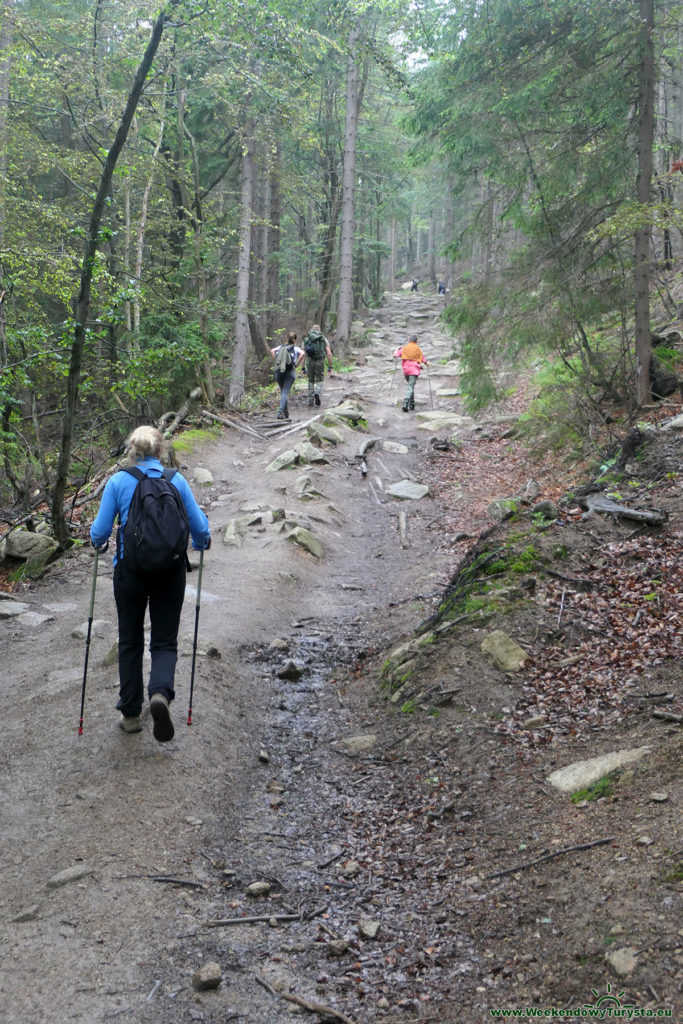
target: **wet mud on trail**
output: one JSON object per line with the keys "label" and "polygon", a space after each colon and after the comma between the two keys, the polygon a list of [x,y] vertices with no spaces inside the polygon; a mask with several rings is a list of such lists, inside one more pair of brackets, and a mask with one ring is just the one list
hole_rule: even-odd
{"label": "wet mud on trail", "polygon": [[[556,693],[543,691],[543,668],[580,644],[606,594],[584,572],[607,573],[620,555],[635,568],[651,557],[662,601],[679,592],[683,514],[680,498],[681,433],[662,434],[655,466],[646,452],[638,471],[671,517],[666,532],[652,539],[611,518],[565,519],[533,536],[549,574],[526,572],[497,592],[499,615],[469,618],[447,633],[413,631],[434,613],[462,555],[490,530],[491,475],[512,496],[537,475],[544,498],[564,493],[550,466],[533,467],[505,437],[514,403],[477,425],[461,414],[457,364],[438,322],[442,299],[402,293],[369,314],[350,370],[325,380],[321,409],[307,407],[305,378],[296,382],[289,425],[265,416],[247,421],[260,436],[226,428],[182,458],[182,468],[212,524],[212,546],[204,558],[192,727],[187,726],[197,575],[188,576],[173,712],[176,738],[163,746],[154,741],[147,711],[142,734],[124,735],[117,726],[116,633],[110,558],[100,558],[82,736],[78,722],[93,553],[82,549],[55,563],[43,579],[1,604],[3,733],[0,754],[1,1024],[101,1024],[105,1022],[282,1024],[294,1019],[352,1024],[482,1024],[503,1008],[563,1009],[565,1019],[605,997],[677,1021],[683,956],[680,905],[680,723],[652,718],[642,692],[672,694],[666,708],[680,713],[683,690],[682,658],[653,658],[651,671],[623,678],[615,712],[588,721],[576,707],[573,728],[515,727],[522,717],[551,715]],[[606,799],[576,805],[548,784],[550,771],[625,747],[646,753]],[[416,388],[416,413],[401,412],[404,383],[390,354],[414,332],[431,364]],[[503,671],[482,654],[482,641],[499,626],[533,651],[529,675]],[[519,522],[492,536],[494,547],[528,542]],[[669,631],[673,652],[680,602],[652,623]],[[558,625],[571,620],[566,639],[557,641]]]}
{"label": "wet mud on trail", "polygon": [[[345,923],[331,912],[356,891],[342,814],[347,783],[356,785],[355,766],[335,743],[350,734],[371,731],[339,679],[374,646],[393,641],[424,616],[423,594],[435,594],[443,582],[426,524],[436,514],[433,500],[409,501],[410,549],[401,548],[397,502],[382,491],[392,481],[420,479],[422,442],[415,418],[400,411],[403,380],[393,374],[392,349],[415,329],[429,358],[447,355],[451,345],[435,326],[441,302],[401,295],[382,313],[375,343],[363,349],[362,368],[325,381],[322,409],[307,409],[304,378],[290,401],[293,428],[353,396],[359,403],[366,430],[336,424],[341,441],[321,446],[325,461],[266,473],[275,456],[306,439],[305,429],[265,440],[229,430],[182,461],[187,479],[198,465],[212,472],[213,484],[193,487],[212,524],[213,544],[204,561],[192,727],[186,726],[197,575],[189,574],[173,709],[176,738],[163,747],[154,741],[147,709],[142,734],[125,735],[117,728],[116,627],[109,556],[100,557],[82,736],[77,733],[93,557],[89,550],[64,558],[19,598],[29,610],[2,621],[2,808],[0,912],[4,931],[0,986],[0,1019],[6,1024],[53,1022],[239,1020],[269,1024],[291,1019],[294,1003],[273,996],[266,985],[292,987],[309,999],[344,1006],[349,956],[329,961],[321,941],[357,932],[357,907]],[[217,992],[197,993],[192,974],[209,960],[219,963],[223,980]],[[306,529],[323,545],[321,558],[288,539],[296,526]],[[377,442],[364,478],[357,452],[370,436]],[[215,927],[214,921],[246,915],[265,922]],[[431,407],[426,379],[417,384],[418,409]],[[248,885],[263,880],[271,889],[259,898],[245,896]],[[277,678],[289,659],[300,668],[300,679]],[[233,520],[240,519],[230,545],[221,540]],[[316,981],[323,970],[340,984]],[[297,478],[307,476],[305,501]]]}

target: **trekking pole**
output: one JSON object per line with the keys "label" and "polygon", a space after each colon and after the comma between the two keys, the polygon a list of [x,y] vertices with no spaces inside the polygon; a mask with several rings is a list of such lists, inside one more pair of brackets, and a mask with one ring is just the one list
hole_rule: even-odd
{"label": "trekking pole", "polygon": [[187,725],[192,726],[192,707],[194,684],[198,629],[200,606],[200,599],[202,579],[204,550],[200,550],[200,556],[196,594],[194,636],[192,656],[190,691]]}
{"label": "trekking pole", "polygon": [[398,357],[396,357],[395,360],[394,371],[393,369],[391,380],[389,392],[390,394],[392,389],[395,375],[396,369],[398,365]]}
{"label": "trekking pole", "polygon": [[430,397],[431,409],[433,410],[434,406],[433,404],[433,400],[431,382],[430,374],[428,372],[427,377],[429,387]]}
{"label": "trekking pole", "polygon": [[91,591],[86,641],[84,666],[81,697],[78,735],[82,735],[83,731],[84,706],[87,674],[93,617],[99,555],[101,549],[95,548],[94,564]]}

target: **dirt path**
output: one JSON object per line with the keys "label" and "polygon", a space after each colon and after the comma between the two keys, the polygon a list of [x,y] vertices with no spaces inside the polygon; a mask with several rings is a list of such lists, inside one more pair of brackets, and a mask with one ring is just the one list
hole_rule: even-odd
{"label": "dirt path", "polygon": [[[443,581],[438,555],[423,525],[438,512],[430,498],[400,504],[384,494],[388,482],[420,478],[422,433],[396,402],[404,382],[392,378],[391,348],[414,329],[430,358],[446,355],[450,344],[436,329],[437,300],[403,294],[384,310],[358,369],[325,382],[322,413],[352,393],[362,406],[367,432],[340,427],[344,442],[323,447],[327,463],[268,473],[265,468],[286,446],[305,439],[305,431],[264,441],[229,431],[186,458],[188,478],[198,465],[213,473],[213,485],[195,489],[210,518],[215,542],[205,561],[193,727],[185,727],[195,591],[188,585],[174,713],[176,739],[166,747],[154,743],[148,721],[141,735],[126,736],[116,728],[116,668],[105,660],[116,638],[109,558],[100,561],[83,736],[76,735],[85,642],[78,632],[86,619],[93,556],[85,551],[60,563],[23,597],[33,615],[3,620],[3,719],[0,859],[3,956],[0,971],[0,1019],[6,1024],[35,1024],[121,1020],[173,1022],[241,1020],[269,1024],[291,1019],[292,1004],[276,1000],[253,976],[258,968],[275,984],[279,975],[311,996],[316,976],[298,978],[292,951],[317,939],[330,889],[322,862],[339,860],[340,808],[346,797],[332,790],[346,772],[344,755],[336,754],[337,776],[326,778],[333,741],[364,726],[353,719],[355,703],[334,686],[334,668],[364,656],[369,645],[398,638],[425,610],[421,596],[435,594]],[[276,913],[278,909],[315,916],[300,923],[207,928],[210,919]],[[418,408],[455,402],[436,393],[453,382],[453,369],[432,363],[431,381],[418,384]],[[210,959],[224,971],[220,990],[200,997],[192,987],[192,973]],[[321,559],[285,539],[294,524],[311,530],[325,549]],[[276,678],[287,652],[269,644],[285,640],[304,673],[297,684]],[[251,525],[241,524],[240,547],[220,543],[229,520],[253,511]],[[244,897],[245,886],[268,879],[274,888],[265,902]],[[291,404],[294,424],[308,418],[302,383]],[[408,508],[409,550],[400,548],[398,508]],[[363,477],[357,452],[368,437],[378,439]],[[317,496],[307,502],[298,497],[296,479],[306,473]],[[318,998],[340,1004],[338,991]]]}
{"label": "dirt path", "polygon": [[[156,745],[147,718],[143,733],[127,737],[116,727],[116,668],[108,658],[116,638],[110,561],[101,559],[83,736],[76,735],[93,554],[74,553],[22,596],[29,610],[12,617],[1,600],[3,735],[0,750],[0,918],[3,924],[0,999],[1,1024],[102,1024],[106,1022],[283,1024],[292,1017],[357,1024],[485,1024],[495,1009],[529,1007],[579,1020],[587,1006],[635,1007],[677,1021],[681,971],[680,724],[652,717],[648,692],[679,714],[683,699],[680,633],[681,433],[662,434],[628,472],[635,490],[668,511],[668,528],[649,536],[619,520],[565,516],[538,532],[529,515],[491,535],[494,551],[517,550],[524,574],[483,579],[480,604],[453,629],[398,654],[395,650],[436,607],[460,554],[486,525],[492,478],[510,494],[520,493],[531,471],[517,450],[508,450],[504,426],[479,425],[471,440],[446,452],[431,442],[473,429],[458,413],[457,368],[436,322],[437,299],[403,293],[370,317],[352,369],[325,382],[321,412],[346,410],[347,419],[325,420],[338,439],[298,450],[301,457],[326,459],[269,472],[273,460],[306,441],[310,414],[301,380],[290,403],[293,422],[266,438],[228,430],[184,457],[184,471],[208,470],[214,482],[194,489],[211,519],[214,541],[205,561],[193,727],[186,727],[196,580],[191,575],[183,620],[173,743]],[[575,804],[548,784],[549,773],[581,759],[626,748],[648,749],[603,799]],[[416,414],[401,412],[402,381],[390,358],[394,346],[415,330],[431,362],[429,376],[418,383]],[[482,640],[499,625],[532,653],[528,674],[504,672],[482,654]],[[396,501],[387,489],[398,481],[431,482],[436,496]],[[212,963],[221,973],[218,990],[197,991],[192,975]],[[539,466],[545,496],[558,497],[561,482]],[[544,570],[526,571],[530,540]],[[380,685],[387,665],[395,666],[392,695]],[[610,663],[632,649],[641,668]],[[424,429],[425,412],[455,417]],[[577,652],[600,667],[571,670]],[[566,655],[570,668],[564,676],[552,663]],[[252,883],[266,883],[262,895],[248,895]],[[283,427],[264,416],[263,433]],[[608,600],[624,605],[615,621]]]}

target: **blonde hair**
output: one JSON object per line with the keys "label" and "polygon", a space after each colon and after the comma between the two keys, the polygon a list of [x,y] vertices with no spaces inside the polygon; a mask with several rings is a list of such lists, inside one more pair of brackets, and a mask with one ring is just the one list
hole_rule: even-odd
{"label": "blonde hair", "polygon": [[160,458],[163,442],[163,438],[159,430],[152,426],[140,426],[131,433],[126,442],[126,460],[129,465],[134,465],[137,461],[149,456],[156,458]]}

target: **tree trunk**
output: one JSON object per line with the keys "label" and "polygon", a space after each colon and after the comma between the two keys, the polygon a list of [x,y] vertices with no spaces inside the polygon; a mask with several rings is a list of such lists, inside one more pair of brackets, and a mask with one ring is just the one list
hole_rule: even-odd
{"label": "tree trunk", "polygon": [[266,329],[266,341],[269,346],[273,347],[276,319],[276,312],[280,299],[279,288],[280,272],[279,259],[281,220],[280,167],[280,149],[278,143],[274,141],[270,159],[269,176],[269,208],[268,241],[267,287],[266,298],[267,304]]}
{"label": "tree trunk", "polygon": [[[201,191],[199,161],[196,143],[191,133],[185,128],[190,144],[192,157],[194,192],[191,221],[193,230],[194,246],[194,258],[196,278],[199,328],[203,344],[208,349],[207,311],[208,297],[208,286],[203,254],[203,229],[204,225],[201,201]],[[215,403],[215,390],[210,359],[208,354],[199,371],[201,387],[209,404]]]}
{"label": "tree trunk", "polygon": [[[55,537],[62,547],[69,541],[69,532],[64,513],[64,499],[70,463],[73,435],[78,399],[87,321],[89,316],[92,281],[96,255],[100,242],[100,227],[117,161],[126,140],[147,76],[161,40],[168,13],[165,9],[159,15],[153,27],[151,37],[138,69],[113,143],[106,157],[91,214],[81,272],[80,288],[76,303],[74,331],[67,382],[61,447],[52,499],[52,520]],[[170,0],[169,8],[175,7],[180,0]]]}
{"label": "tree trunk", "polygon": [[396,289],[396,282],[398,251],[398,227],[396,218],[392,218],[390,232],[390,264],[389,271],[388,290],[393,293]]}
{"label": "tree trunk", "polygon": [[431,282],[435,287],[437,282],[436,277],[436,239],[435,216],[433,211],[430,218],[428,248],[429,246],[429,274]]}
{"label": "tree trunk", "polygon": [[640,56],[638,102],[638,170],[636,186],[636,196],[640,209],[640,217],[642,224],[635,233],[635,267],[634,271],[635,305],[636,400],[638,405],[646,404],[651,400],[650,367],[652,348],[650,326],[650,303],[649,294],[651,274],[650,259],[650,230],[649,226],[653,157],[654,106],[654,0],[640,0]]}
{"label": "tree trunk", "polygon": [[[10,52],[12,41],[13,0],[3,0],[4,11],[0,25],[0,253],[3,249],[5,230],[5,208],[7,160],[7,126],[10,89],[10,77],[11,61]],[[8,361],[6,334],[6,301],[7,297],[3,282],[6,270],[0,257],[0,371],[6,366]]]}
{"label": "tree trunk", "polygon": [[241,207],[237,285],[235,302],[236,308],[234,334],[234,345],[232,357],[228,400],[231,405],[238,406],[244,397],[246,360],[250,336],[248,313],[249,290],[250,286],[252,209],[255,171],[255,148],[253,119],[248,118],[245,125],[246,136],[243,142],[243,149],[241,175]]}
{"label": "tree trunk", "polygon": [[[144,239],[148,215],[149,198],[153,182],[156,164],[162,146],[165,129],[165,119],[166,101],[165,93],[161,103],[162,114],[159,127],[158,139],[152,157],[150,172],[146,182],[141,202],[140,216],[137,228],[136,237],[134,275],[137,289],[139,289],[141,280],[144,248]],[[133,330],[138,333],[140,325],[140,302],[138,290],[133,301]]]}
{"label": "tree trunk", "polygon": [[337,324],[335,344],[340,353],[348,346],[350,334],[353,294],[353,259],[357,128],[359,111],[359,67],[357,59],[357,46],[360,35],[359,25],[354,25],[349,33],[346,75],[346,103],[343,166],[342,201],[340,247],[339,288],[337,311]]}

